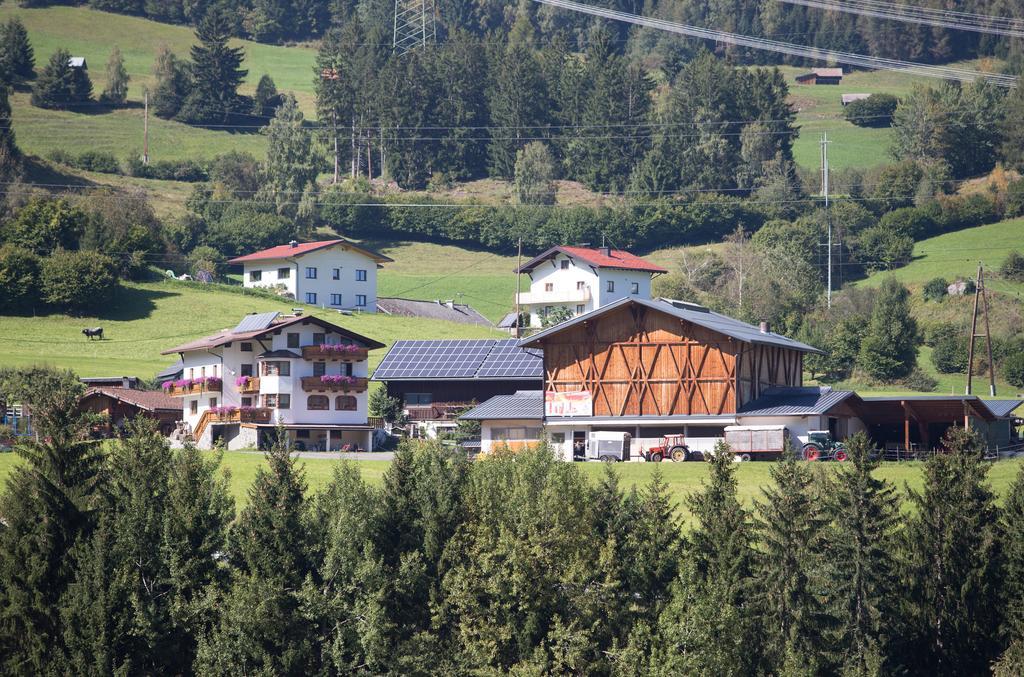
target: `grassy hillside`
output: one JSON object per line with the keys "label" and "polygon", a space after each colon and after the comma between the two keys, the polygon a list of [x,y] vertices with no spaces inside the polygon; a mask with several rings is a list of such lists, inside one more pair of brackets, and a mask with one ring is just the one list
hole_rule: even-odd
{"label": "grassy hillside", "polygon": [[[429,300],[453,300],[471,305],[483,315],[496,322],[512,309],[516,284],[515,274],[516,258],[444,245],[425,243],[400,243],[381,246],[381,251],[396,261],[384,266],[379,275],[378,295]],[[528,290],[529,279],[524,276],[522,286],[523,291]]]}
{"label": "grassy hillside", "polygon": [[[684,498],[699,489],[708,476],[709,465],[703,463],[661,464],[630,463],[616,466],[624,489],[646,484],[657,469],[673,495],[677,511],[686,519],[688,515],[681,506]],[[265,463],[262,455],[244,452],[226,452],[224,456],[224,467],[230,470],[230,488],[239,511],[247,502],[247,490],[255,477],[257,469]],[[745,463],[737,466],[738,487],[740,498],[746,507],[752,507],[754,499],[760,497],[761,488],[770,485],[769,471],[773,463]],[[922,464],[915,462],[901,463],[885,463],[877,474],[895,483],[902,493],[908,484],[913,489],[920,489],[922,482]],[[328,483],[339,461],[325,458],[307,458],[302,461],[308,481],[310,494],[319,491]],[[1020,459],[994,463],[987,478],[1000,500],[1005,496],[1021,465]],[[357,461],[357,465],[365,479],[372,485],[378,485],[389,464],[384,461]],[[21,462],[15,454],[3,453],[0,457],[0,487],[14,465]],[[585,463],[577,465],[591,481],[596,482],[603,474],[605,466],[599,463]],[[822,469],[836,469],[836,464],[822,464]]]}
{"label": "grassy hillside", "polygon": [[[273,310],[287,311],[296,304],[213,288],[207,289],[198,284],[161,281],[149,283],[129,283],[112,307],[98,317],[74,318],[62,315],[38,317],[4,317],[0,325],[0,365],[11,366],[46,364],[73,369],[82,376],[125,375],[151,376],[175,360],[175,356],[161,356],[160,351],[236,324],[239,318],[248,312]],[[372,315],[346,316],[310,308],[309,312],[388,344],[399,338],[485,337],[497,334],[485,328],[444,322]],[[103,326],[107,339],[90,341],[81,335],[82,327]],[[371,369],[382,358],[384,350],[371,355]]]}
{"label": "grassy hillside", "polygon": [[[165,44],[181,57],[187,58],[194,37],[191,28],[158,23],[139,18],[74,7],[23,9],[6,2],[0,8],[0,21],[16,14],[25,24],[35,51],[37,70],[43,67],[52,53],[63,46],[74,55],[87,57],[96,96],[105,87],[105,64],[114,45],[120,47],[130,77],[129,98],[134,106],[113,112],[97,107],[93,110],[48,111],[30,106],[28,92],[16,92],[11,102],[18,145],[28,153],[43,156],[56,149],[77,153],[87,150],[106,150],[119,158],[141,152],[143,129],[143,86],[153,87],[152,65],[157,48]],[[280,90],[293,92],[308,115],[314,110],[313,77],[315,50],[308,47],[279,47],[235,39],[234,44],[245,49],[246,58],[244,66],[250,72],[241,91],[251,94],[262,74],[270,74]],[[246,150],[260,157],[265,151],[265,139],[257,133],[240,134],[200,129],[150,116],[150,152],[153,160],[201,159],[232,150]]]}

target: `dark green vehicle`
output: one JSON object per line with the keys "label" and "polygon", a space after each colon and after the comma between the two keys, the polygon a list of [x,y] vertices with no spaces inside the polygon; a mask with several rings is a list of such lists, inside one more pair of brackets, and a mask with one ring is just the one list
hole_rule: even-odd
{"label": "dark green vehicle", "polygon": [[808,431],[808,441],[802,446],[802,454],[805,461],[833,460],[843,462],[849,458],[842,442],[834,440],[828,430]]}

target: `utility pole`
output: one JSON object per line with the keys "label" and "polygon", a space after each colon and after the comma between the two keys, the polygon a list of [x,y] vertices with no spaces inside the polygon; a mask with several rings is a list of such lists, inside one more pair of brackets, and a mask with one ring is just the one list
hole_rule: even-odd
{"label": "utility pole", "polygon": [[354,180],[356,176],[356,153],[355,130],[355,120],[354,116],[352,120],[351,139],[351,161],[350,178]]}
{"label": "utility pole", "polygon": [[143,160],[143,165],[148,165],[149,161],[149,136],[148,131],[149,105],[148,88],[144,93],[144,137]]}
{"label": "utility pole", "polygon": [[339,148],[337,126],[337,112],[332,110],[333,148],[334,153],[333,174],[333,183],[337,184],[340,178],[339,173],[340,165]]}
{"label": "utility pole", "polygon": [[521,275],[520,271],[521,267],[522,251],[522,238],[520,237],[518,241],[517,270],[516,268],[516,315],[514,327],[515,329],[515,337],[519,338],[521,334],[520,330],[521,316],[520,292],[521,288]]}
{"label": "utility pole", "polygon": [[828,143],[827,132],[822,134],[821,141],[822,185],[822,194],[824,198],[827,229],[827,241],[826,245],[827,251],[827,307],[831,309],[832,291],[832,277],[833,273],[832,256],[832,224],[830,216],[829,187]]}
{"label": "utility pole", "polygon": [[[979,262],[973,310],[967,369],[967,378],[966,395],[972,395],[973,362],[976,338],[984,336],[986,340],[990,386],[990,396],[995,397],[996,392],[989,320],[989,310],[984,283],[984,273],[982,264]],[[985,334],[977,334],[977,326],[979,310],[979,297],[984,314]]]}

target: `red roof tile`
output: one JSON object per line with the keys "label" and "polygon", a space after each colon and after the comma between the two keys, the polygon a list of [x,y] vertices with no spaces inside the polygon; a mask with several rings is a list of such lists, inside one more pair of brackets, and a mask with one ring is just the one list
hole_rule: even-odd
{"label": "red roof tile", "polygon": [[294,246],[288,244],[280,245],[250,254],[234,258],[228,261],[229,264],[235,264],[261,260],[279,259],[296,257],[336,245],[341,244],[364,254],[378,262],[390,262],[391,259],[371,250],[362,248],[344,239],[336,239],[324,241],[298,243]]}
{"label": "red roof tile", "polygon": [[601,248],[594,248],[563,246],[558,246],[550,249],[523,265],[517,272],[527,272],[533,269],[541,262],[558,253],[562,253],[596,267],[641,271],[656,273],[667,273],[667,270],[629,252],[620,250],[609,250],[607,255]]}

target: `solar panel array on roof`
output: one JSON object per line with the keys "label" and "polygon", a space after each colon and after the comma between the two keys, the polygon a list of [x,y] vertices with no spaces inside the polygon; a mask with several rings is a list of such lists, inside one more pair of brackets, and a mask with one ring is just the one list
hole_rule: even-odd
{"label": "solar panel array on roof", "polygon": [[542,352],[534,349],[529,350],[518,347],[518,342],[514,339],[497,341],[477,372],[477,377],[532,378],[542,378]]}
{"label": "solar panel array on roof", "polygon": [[232,331],[232,333],[243,333],[262,330],[267,328],[276,320],[280,313],[276,311],[261,313],[245,316]]}
{"label": "solar panel array on roof", "polygon": [[497,340],[491,339],[409,340],[396,342],[374,373],[374,381],[394,380],[501,378],[540,378],[542,374],[542,363],[539,350],[526,351],[518,347],[515,339]]}

